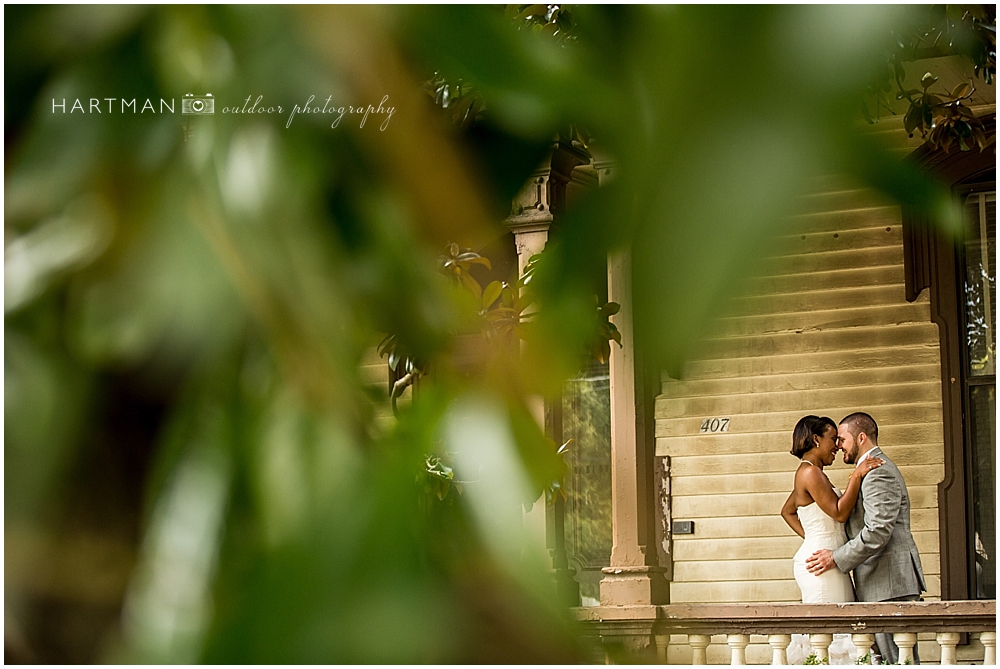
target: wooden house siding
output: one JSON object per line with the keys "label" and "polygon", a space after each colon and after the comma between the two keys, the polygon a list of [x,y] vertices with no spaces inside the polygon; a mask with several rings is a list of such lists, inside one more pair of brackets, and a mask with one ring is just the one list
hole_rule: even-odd
{"label": "wooden house siding", "polygon": [[[783,522],[778,513],[790,489],[798,460],[789,454],[792,429],[800,417],[810,413],[839,419],[856,410],[869,411],[880,425],[880,445],[899,467],[907,483],[912,506],[911,523],[928,581],[928,599],[941,597],[937,491],[944,470],[938,327],[931,322],[926,294],[912,304],[905,301],[900,209],[876,200],[873,194],[828,179],[807,200],[807,209],[773,245],[774,255],[758,262],[759,276],[745,282],[745,294],[733,297],[724,317],[717,318],[698,358],[686,364],[681,382],[664,377],[656,408],[657,456],[669,456],[672,520],[695,520],[695,534],[673,536],[671,602],[780,602],[800,599],[792,571],[792,557],[802,541]],[[842,488],[851,469],[839,461],[827,470],[835,485]],[[727,432],[701,433],[704,420],[716,417],[729,419]]]}

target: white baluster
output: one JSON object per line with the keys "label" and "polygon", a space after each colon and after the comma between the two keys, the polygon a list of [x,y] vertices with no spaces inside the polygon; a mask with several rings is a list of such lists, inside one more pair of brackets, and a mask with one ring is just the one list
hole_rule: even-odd
{"label": "white baluster", "polygon": [[914,633],[894,633],[893,639],[899,649],[898,663],[901,665],[908,663],[912,664],[914,660],[913,648],[917,641],[917,635]]}
{"label": "white baluster", "polygon": [[772,665],[787,665],[787,648],[790,644],[791,640],[791,635],[773,634],[768,636],[768,642],[772,649]]}
{"label": "white baluster", "polygon": [[871,664],[871,648],[874,643],[874,634],[852,634],[852,640],[857,650],[858,659],[866,655],[870,656],[868,664]]}
{"label": "white baluster", "polygon": [[936,638],[941,648],[940,665],[952,665],[956,664],[956,647],[960,639],[960,633],[938,633]]}
{"label": "white baluster", "polygon": [[746,661],[745,650],[749,643],[750,639],[749,635],[741,634],[729,634],[726,641],[731,648],[731,665],[745,665]]}
{"label": "white baluster", "polygon": [[692,665],[707,665],[707,647],[711,644],[711,639],[710,635],[688,634],[688,642],[692,649]]}
{"label": "white baluster", "polygon": [[828,659],[829,655],[829,647],[833,640],[833,634],[811,634],[809,637],[810,643],[818,660]]}
{"label": "white baluster", "polygon": [[654,638],[656,646],[658,662],[661,664],[667,664],[667,648],[669,644],[670,637],[662,635],[655,635]]}
{"label": "white baluster", "polygon": [[996,632],[983,632],[980,636],[980,640],[984,647],[985,652],[984,657],[984,665],[996,665]]}

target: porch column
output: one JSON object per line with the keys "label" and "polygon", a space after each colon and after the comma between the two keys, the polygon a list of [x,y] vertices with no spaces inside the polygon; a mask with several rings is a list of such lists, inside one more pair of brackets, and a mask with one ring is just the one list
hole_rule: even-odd
{"label": "porch column", "polygon": [[[514,235],[518,261],[518,276],[522,275],[531,256],[543,252],[547,241],[551,215],[548,220],[535,220],[518,225],[507,222]],[[523,514],[523,523],[529,540],[540,546],[546,546],[546,507],[544,495],[528,511]],[[526,400],[527,407],[539,425],[545,427],[545,405],[544,398],[540,396],[531,396]]]}
{"label": "porch column", "polygon": [[610,362],[612,479],[612,516],[613,544],[609,567],[602,570],[604,574],[600,587],[601,605],[660,604],[669,603],[669,584],[664,575],[665,569],[658,565],[655,540],[653,484],[652,475],[655,445],[651,402],[641,352],[636,346],[633,323],[631,260],[629,251],[614,252],[609,258],[608,281],[609,300],[620,304],[620,311],[611,319],[622,335],[622,348],[612,344]]}
{"label": "porch column", "polygon": [[[588,156],[570,145],[556,142],[548,159],[531,177],[512,202],[511,214],[504,221],[508,229],[513,233],[518,260],[518,276],[522,276],[530,258],[544,250],[554,218],[563,211],[568,188],[573,180],[573,169],[588,162]],[[567,606],[577,606],[579,602],[579,588],[568,565],[563,528],[565,511],[563,499],[557,497],[553,506],[547,508],[544,495],[532,506],[532,511],[522,514],[527,542],[547,548],[551,553],[557,601]],[[545,398],[532,395],[525,403],[540,426],[545,426]]]}

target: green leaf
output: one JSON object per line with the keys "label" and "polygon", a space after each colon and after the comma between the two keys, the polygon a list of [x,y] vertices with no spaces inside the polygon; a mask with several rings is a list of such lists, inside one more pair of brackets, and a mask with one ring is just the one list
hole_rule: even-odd
{"label": "green leaf", "polygon": [[953,90],[951,94],[953,98],[961,98],[967,95],[972,89],[969,83],[959,83]]}
{"label": "green leaf", "polygon": [[501,302],[503,306],[509,308],[513,308],[516,300],[514,290],[509,286],[505,284],[501,294]]}
{"label": "green leaf", "polygon": [[462,272],[459,277],[463,286],[471,292],[477,301],[482,299],[482,289],[478,281],[467,272]]}
{"label": "green leaf", "polygon": [[547,5],[537,4],[529,5],[517,14],[517,19],[524,20],[531,17],[544,17],[548,10]]}
{"label": "green leaf", "polygon": [[501,295],[503,288],[503,284],[499,281],[493,281],[483,290],[482,303],[484,309],[490,308],[493,304]]}
{"label": "green leaf", "polygon": [[911,105],[904,118],[904,126],[905,130],[908,134],[912,134],[919,124],[920,120],[920,107],[917,105]]}
{"label": "green leaf", "polygon": [[981,149],[985,146],[986,142],[986,137],[984,132],[981,127],[973,125],[971,129],[974,138],[977,144]]}

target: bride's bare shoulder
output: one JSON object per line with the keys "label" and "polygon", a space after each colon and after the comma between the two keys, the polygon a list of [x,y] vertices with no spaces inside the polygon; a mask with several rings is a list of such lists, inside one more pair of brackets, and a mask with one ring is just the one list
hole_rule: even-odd
{"label": "bride's bare shoulder", "polygon": [[807,462],[803,461],[800,465],[795,474],[795,478],[796,488],[800,485],[804,488],[808,489],[814,485],[820,485],[831,486],[830,481],[822,469]]}

